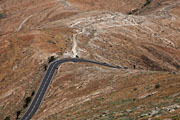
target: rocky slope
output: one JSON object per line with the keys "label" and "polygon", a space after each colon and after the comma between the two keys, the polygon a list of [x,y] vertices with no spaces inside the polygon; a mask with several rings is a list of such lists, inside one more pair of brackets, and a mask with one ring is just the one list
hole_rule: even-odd
{"label": "rocky slope", "polygon": [[9,118],[13,120],[21,117],[27,108],[26,104],[28,99],[32,99],[34,93],[38,87],[42,77],[51,58],[55,57],[57,59],[69,57],[79,57],[108,63],[121,66],[127,68],[124,70],[118,70],[90,64],[68,63],[63,64],[57,71],[51,85],[39,110],[33,118],[35,120],[58,120],[65,119],[69,120],[76,119],[140,119],[169,119],[176,120],[180,119],[180,86],[180,40],[180,20],[180,0],[110,0],[94,0],[32,0],[25,1],[21,0],[0,0],[0,98],[0,119],[4,120]]}

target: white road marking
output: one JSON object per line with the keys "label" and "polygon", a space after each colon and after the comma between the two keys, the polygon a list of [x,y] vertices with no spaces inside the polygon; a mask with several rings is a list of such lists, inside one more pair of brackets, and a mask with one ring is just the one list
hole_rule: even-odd
{"label": "white road marking", "polygon": [[[52,76],[54,73],[53,71],[53,74],[52,71],[56,65],[61,64],[65,62],[72,61],[72,62],[76,60],[77,59],[71,59],[67,60],[62,60],[62,63],[59,59],[60,63],[56,61],[52,62],[48,67],[49,70],[49,66],[53,64],[54,64],[52,67],[52,68],[49,73],[47,71],[45,75],[46,77],[46,74],[49,74],[46,80],[45,77],[43,78],[40,86],[37,92],[40,90],[40,94],[39,94],[37,99],[33,107],[30,112],[25,119],[26,120],[27,120],[32,113],[35,108],[40,97],[43,90],[44,90],[46,83],[47,85],[47,80],[48,80],[51,74],[52,73]],[[80,60],[79,58],[79,62],[91,62],[89,63],[104,65],[102,63],[88,60],[84,60],[82,59]],[[44,80],[46,81],[42,88],[43,89],[40,89],[41,85],[42,85]],[[44,94],[43,94],[42,98],[46,95]],[[42,101],[41,99],[39,106],[40,106],[40,105]],[[112,67],[114,66],[110,66],[110,65],[107,67]],[[45,93],[47,90],[46,88]],[[26,111],[25,115],[27,113]],[[52,80],[51,78],[50,81]],[[36,93],[36,95],[35,98],[37,95]]]}
{"label": "white road marking", "polygon": [[[38,101],[39,100],[43,90],[44,90],[45,86],[47,82],[48,81],[46,81],[44,85],[43,84],[43,88],[42,88],[38,97],[32,109],[31,110],[31,111],[25,119],[26,120],[27,120],[29,116],[30,116],[34,109]],[[51,74],[53,69],[55,68],[53,67],[57,65],[57,63],[53,65],[51,70],[50,71],[50,72],[46,80],[47,80],[48,80]],[[41,100],[40,102],[42,102]]]}

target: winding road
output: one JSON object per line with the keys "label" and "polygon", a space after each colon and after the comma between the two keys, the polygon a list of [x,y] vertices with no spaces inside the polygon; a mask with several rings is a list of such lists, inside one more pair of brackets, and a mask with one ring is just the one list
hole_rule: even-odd
{"label": "winding road", "polygon": [[121,67],[120,66],[116,66],[110,65],[106,63],[103,63],[90,60],[74,58],[66,58],[58,60],[57,60],[50,63],[43,78],[37,91],[36,92],[35,96],[32,101],[30,105],[24,115],[22,116],[21,120],[29,120],[31,119],[38,109],[41,103],[42,102],[46,92],[55,72],[58,67],[59,66],[63,63],[68,62],[82,62],[95,64],[104,66],[112,68],[121,69]]}

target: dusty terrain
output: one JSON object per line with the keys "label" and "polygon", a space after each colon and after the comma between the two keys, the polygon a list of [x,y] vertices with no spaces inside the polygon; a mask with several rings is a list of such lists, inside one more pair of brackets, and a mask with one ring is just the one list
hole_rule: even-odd
{"label": "dusty terrain", "polygon": [[180,43],[180,0],[88,0],[0,0],[0,120],[15,120],[23,115],[27,108],[24,105],[27,98],[32,95],[36,90],[47,67],[49,58],[53,56],[57,59],[71,57],[77,57],[84,58],[121,66],[127,68],[122,70],[118,70],[90,64],[68,63],[63,64],[57,71],[41,106],[32,120],[85,120],[83,119],[98,120],[118,120],[157,119],[176,120],[180,119]]}

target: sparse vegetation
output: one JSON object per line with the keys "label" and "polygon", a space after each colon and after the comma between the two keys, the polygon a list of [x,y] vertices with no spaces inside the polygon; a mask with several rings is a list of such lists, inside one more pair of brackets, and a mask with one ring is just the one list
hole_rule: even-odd
{"label": "sparse vegetation", "polygon": [[180,120],[180,115],[175,115],[170,118],[173,120]]}
{"label": "sparse vegetation", "polygon": [[[123,68],[118,70],[83,62],[74,64],[73,62],[63,64],[55,74],[50,86],[44,102],[45,102],[37,112],[34,119],[55,120],[76,119],[87,120],[91,119],[102,120],[131,120],[133,117],[135,120],[144,119],[161,119],[157,117],[179,119],[176,115],[179,111],[180,99],[179,87],[180,79],[180,52],[179,29],[179,7],[175,7],[177,2],[170,0],[162,0],[158,1],[154,0],[111,0],[95,0],[92,7],[90,0],[58,0],[57,2],[32,0],[28,1],[18,0],[15,5],[13,0],[0,0],[4,10],[0,10],[3,14],[0,24],[1,28],[0,33],[0,60],[0,88],[2,89],[0,97],[0,120],[4,120],[6,116],[11,116],[6,120],[10,119],[15,120],[17,116],[19,119],[27,109],[36,93],[33,90],[37,89],[49,63],[54,62],[56,55],[62,58],[76,57],[76,54],[72,55],[73,41],[71,35],[77,33],[77,49],[78,57],[104,62],[114,65],[118,65],[117,68]],[[69,6],[64,10],[63,5],[59,1],[65,1],[69,2]],[[22,25],[22,29],[18,32],[15,30]],[[32,18],[26,20],[30,14]],[[129,12],[132,15],[123,14]],[[33,14],[38,12],[42,15]],[[25,8],[28,9],[21,14]],[[43,62],[46,58],[46,63]]]}
{"label": "sparse vegetation", "polygon": [[48,58],[48,63],[50,63],[56,59],[54,58],[56,57],[52,56]]}
{"label": "sparse vegetation", "polygon": [[141,9],[136,8],[138,9],[134,9],[128,12],[127,14],[129,15],[137,13],[142,9],[150,4],[151,4],[151,0],[146,0],[146,2],[142,7],[141,5]]}
{"label": "sparse vegetation", "polygon": [[138,88],[134,88],[133,91],[136,91],[137,89]]}
{"label": "sparse vegetation", "polygon": [[19,118],[20,113],[21,115],[21,110],[17,111],[17,113],[16,120],[20,119]]}
{"label": "sparse vegetation", "polygon": [[133,14],[139,11],[139,9],[134,9],[126,14],[130,15]]}
{"label": "sparse vegetation", "polygon": [[133,68],[136,69],[136,65],[133,65]]}
{"label": "sparse vegetation", "polygon": [[8,116],[3,120],[10,120],[10,116]]}
{"label": "sparse vegetation", "polygon": [[0,19],[4,18],[4,16],[1,12],[0,15]]}
{"label": "sparse vegetation", "polygon": [[47,65],[46,64],[42,65],[44,66],[44,71],[48,70],[47,69]]}
{"label": "sparse vegetation", "polygon": [[160,88],[160,84],[158,82],[155,86],[156,89]]}
{"label": "sparse vegetation", "polygon": [[33,97],[35,93],[35,92],[34,90],[31,94],[31,97]]}
{"label": "sparse vegetation", "polygon": [[128,67],[124,67],[124,69],[128,69]]}
{"label": "sparse vegetation", "polygon": [[[26,108],[31,101],[31,100],[35,93],[35,91],[32,91],[31,96],[27,97],[25,100],[25,104],[23,106],[24,110]],[[20,119],[19,118],[20,113],[21,115],[22,110],[22,109],[16,112],[16,120]]]}
{"label": "sparse vegetation", "polygon": [[150,4],[151,2],[151,0],[146,0],[146,3],[141,7],[143,8]]}
{"label": "sparse vegetation", "polygon": [[54,45],[56,44],[54,41],[50,40],[46,41],[51,44],[55,44]]}
{"label": "sparse vegetation", "polygon": [[25,103],[23,107],[26,108],[31,101],[31,97],[27,97],[25,100]]}

